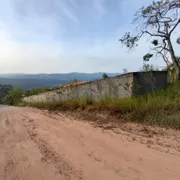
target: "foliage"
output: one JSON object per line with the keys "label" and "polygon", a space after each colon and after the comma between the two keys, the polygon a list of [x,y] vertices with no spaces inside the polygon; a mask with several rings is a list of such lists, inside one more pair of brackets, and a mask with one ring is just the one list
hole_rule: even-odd
{"label": "foliage", "polygon": [[145,61],[149,61],[149,59],[153,57],[153,54],[147,53],[147,54],[143,56],[143,60]]}
{"label": "foliage", "polygon": [[10,93],[8,92],[14,88],[10,85],[1,85],[0,83],[0,103],[3,103],[3,99]]}
{"label": "foliage", "polygon": [[9,91],[9,95],[4,98],[4,103],[8,104],[9,105],[16,105],[20,102],[21,102],[23,95],[24,91],[23,93],[23,89],[19,88],[14,88],[16,89],[11,89],[13,90]]}
{"label": "foliage", "polygon": [[104,80],[105,79],[108,78],[108,75],[105,73],[104,72],[102,76]]}
{"label": "foliage", "polygon": [[[167,64],[165,57],[166,55],[170,56],[175,68],[177,74],[176,75],[178,80],[180,80],[180,66],[176,60],[171,38],[173,33],[180,23],[180,0],[160,0],[158,1],[153,1],[149,6],[140,8],[135,15],[135,17],[134,22],[138,24],[136,31],[138,33],[135,35],[133,35],[129,32],[125,33],[125,34],[120,40],[120,42],[128,48],[130,49],[138,45],[139,40],[145,35],[147,35],[155,39],[151,42],[153,46],[150,50],[143,58],[145,61],[149,61],[153,56],[154,55],[161,55]],[[177,43],[180,44],[180,36],[177,40]],[[150,52],[153,51],[153,53]]]}
{"label": "foliage", "polygon": [[65,111],[71,111],[84,110],[93,112],[97,111],[98,113],[100,112],[119,117],[119,122],[133,122],[151,125],[155,125],[168,128],[180,129],[180,83],[175,83],[168,86],[167,88],[155,91],[152,93],[144,96],[138,97],[119,99],[115,99],[107,98],[100,100],[102,101],[97,102],[89,98],[80,99],[64,101],[50,102],[43,102],[29,103],[30,106],[39,108],[43,109],[47,109],[51,111],[58,111],[56,110]]}
{"label": "foliage", "polygon": [[126,48],[127,46],[130,50],[131,49],[135,46],[138,46],[138,43],[137,42],[139,41],[139,37],[137,36],[133,36],[129,33],[131,32],[129,32],[125,33],[125,35],[120,39],[119,40],[120,42],[126,45]]}

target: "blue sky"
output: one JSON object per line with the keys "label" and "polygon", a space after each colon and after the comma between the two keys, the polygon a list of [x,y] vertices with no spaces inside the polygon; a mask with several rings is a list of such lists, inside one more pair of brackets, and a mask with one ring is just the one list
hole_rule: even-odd
{"label": "blue sky", "polygon": [[[0,0],[0,59],[1,63],[0,68],[0,73],[54,73],[77,72],[121,72],[125,67],[130,71],[136,71],[143,65],[142,57],[148,50],[149,45],[147,39],[143,39],[139,47],[131,53],[121,46],[118,40],[126,31],[131,31],[133,27],[131,23],[133,16],[137,9],[144,5],[150,4],[151,0],[92,0]],[[161,66],[165,64],[159,59],[154,59],[151,63]]]}

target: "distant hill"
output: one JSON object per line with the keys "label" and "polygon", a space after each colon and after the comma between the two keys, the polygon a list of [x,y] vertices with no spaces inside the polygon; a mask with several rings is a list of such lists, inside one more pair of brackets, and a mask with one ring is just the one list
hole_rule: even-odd
{"label": "distant hill", "polygon": [[[26,90],[29,89],[43,87],[51,87],[59,85],[63,85],[68,84],[74,81],[74,80],[81,81],[91,81],[99,79],[101,79],[103,73],[89,73],[91,74],[85,73],[68,73],[64,74],[0,74],[0,84],[6,85],[4,84],[10,84],[14,87],[20,87]],[[119,73],[105,73],[110,77],[115,76],[121,74]]]}
{"label": "distant hill", "polygon": [[0,78],[0,84],[4,85],[9,84],[11,84],[14,88],[19,87],[23,88],[25,90],[32,89],[32,88],[51,87],[59,85],[64,84],[70,83],[71,81],[60,80],[54,79],[26,79],[10,78]]}

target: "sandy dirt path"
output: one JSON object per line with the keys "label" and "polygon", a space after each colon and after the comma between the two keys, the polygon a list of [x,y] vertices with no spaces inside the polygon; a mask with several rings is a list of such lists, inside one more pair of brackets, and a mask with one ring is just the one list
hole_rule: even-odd
{"label": "sandy dirt path", "polygon": [[91,124],[87,122],[75,120],[62,114],[50,114],[47,112],[29,108],[20,108],[4,106],[0,106],[0,180],[77,180],[155,180],[180,180],[180,132],[171,130],[141,132],[134,126],[127,128],[128,124],[122,128],[117,128],[113,130],[105,130],[101,128],[95,127]]}

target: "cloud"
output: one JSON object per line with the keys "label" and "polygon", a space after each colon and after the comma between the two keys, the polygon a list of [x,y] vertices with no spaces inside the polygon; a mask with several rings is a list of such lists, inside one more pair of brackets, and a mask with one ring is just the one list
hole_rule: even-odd
{"label": "cloud", "polygon": [[[122,47],[118,40],[125,32],[132,28],[130,22],[135,11],[144,4],[143,0],[137,1],[135,4],[133,0],[113,0],[110,4],[110,0],[26,0],[0,0],[0,58],[1,62],[0,71],[2,73],[13,72],[38,73],[77,72],[121,72],[125,67],[130,71],[136,71],[143,65],[142,56],[148,51],[149,45],[146,38],[142,40],[138,48],[132,52],[128,52],[127,49],[123,48]],[[164,61],[157,59],[153,59],[151,62],[158,65],[163,65]],[[179,46],[175,45],[177,51]]]}
{"label": "cloud", "polygon": [[58,16],[62,18],[66,18],[74,22],[78,22],[78,18],[73,11],[73,7],[71,6],[75,6],[75,5],[74,1],[70,0],[37,0],[23,0],[19,1],[15,0],[11,0],[12,4],[14,7],[16,13],[20,15],[28,16],[28,17],[33,13],[34,13],[42,17],[43,16],[49,16],[53,17],[54,16]]}
{"label": "cloud", "polygon": [[[64,46],[64,44],[59,42],[55,43],[55,42],[49,44],[47,43],[28,43],[12,41],[10,35],[5,31],[0,31],[0,39],[2,43],[3,41],[2,47],[0,46],[1,51],[0,58],[2,62],[0,69],[1,73],[10,72],[42,73],[47,72],[45,73],[60,72],[62,73],[75,71],[78,72],[122,72],[123,69],[126,68],[130,71],[136,71],[143,65],[142,56],[148,51],[149,45],[145,39],[142,40],[138,48],[131,52],[130,52],[125,48],[123,48],[116,37],[106,38],[101,38],[97,39],[91,44],[86,45],[85,43],[83,47],[81,40],[80,42],[76,41],[76,48],[72,49]],[[164,66],[164,62],[159,59],[154,59],[149,62],[160,66]]]}
{"label": "cloud", "polygon": [[[82,72],[96,72],[100,71],[107,72],[122,72],[122,69],[129,66],[129,64],[133,64],[134,61],[139,60],[132,54],[126,54],[126,51],[121,49],[120,45],[117,40],[113,38],[107,39],[96,39],[93,45],[85,46],[80,46],[77,41],[78,48],[74,50],[69,50],[69,48],[64,48],[63,43],[53,43],[49,44],[45,43],[28,43],[12,41],[9,33],[4,29],[4,31],[0,30],[0,39],[3,44],[0,44],[1,53],[0,56],[1,61],[2,61],[0,69],[1,73],[9,72],[13,72],[40,73],[47,72],[45,73],[60,72],[69,72],[73,71]],[[129,70],[134,70],[139,67],[137,62],[136,66],[132,66]],[[134,57],[132,62],[132,56]]]}

